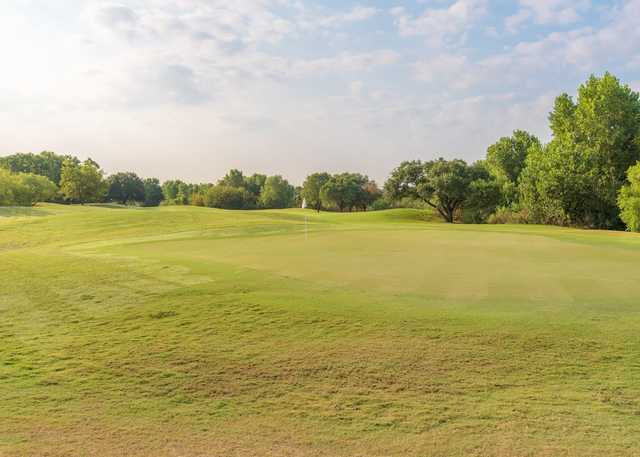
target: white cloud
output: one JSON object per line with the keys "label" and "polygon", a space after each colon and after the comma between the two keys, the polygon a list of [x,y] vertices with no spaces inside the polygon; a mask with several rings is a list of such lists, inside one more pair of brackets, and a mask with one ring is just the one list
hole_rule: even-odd
{"label": "white cloud", "polygon": [[590,9],[591,5],[591,0],[519,0],[520,10],[513,15],[506,18],[505,23],[505,27],[509,32],[514,33],[525,23],[532,19],[536,24],[546,25],[563,25],[575,23],[581,19],[582,13]]}
{"label": "white cloud", "polygon": [[429,8],[417,17],[413,17],[402,7],[395,7],[390,10],[391,15],[395,18],[396,25],[401,35],[406,36],[425,36],[428,42],[435,45],[444,44],[456,44],[463,43],[471,26],[487,12],[487,0],[457,0],[448,7],[438,8]]}

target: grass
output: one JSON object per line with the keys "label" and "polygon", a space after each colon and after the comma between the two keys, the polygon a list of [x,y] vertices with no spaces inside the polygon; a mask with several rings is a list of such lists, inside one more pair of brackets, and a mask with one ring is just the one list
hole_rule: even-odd
{"label": "grass", "polygon": [[46,205],[28,210],[0,208],[0,456],[396,456],[633,456],[640,450],[640,239],[639,235],[530,226],[446,226],[420,211],[402,210],[363,214],[320,214],[299,210],[250,212],[229,212],[197,208],[124,209]]}

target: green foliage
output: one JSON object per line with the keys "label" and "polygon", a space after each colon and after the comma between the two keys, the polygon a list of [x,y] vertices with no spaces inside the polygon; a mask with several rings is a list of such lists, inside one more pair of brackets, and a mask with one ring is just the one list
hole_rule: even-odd
{"label": "green foliage", "polygon": [[618,202],[621,213],[621,218],[626,225],[629,231],[640,232],[640,161],[634,166],[630,167],[628,171],[628,184],[622,187],[619,195]]}
{"label": "green foliage", "polygon": [[303,184],[301,194],[302,198],[306,200],[308,207],[312,208],[319,212],[322,210],[322,206],[321,189],[331,177],[331,175],[325,172],[315,173],[308,176]]}
{"label": "green foliage", "polygon": [[488,169],[497,177],[513,182],[517,182],[521,172],[524,168],[529,150],[534,146],[540,145],[540,141],[534,136],[524,131],[516,130],[511,137],[503,137],[496,143],[488,148],[486,161]]}
{"label": "green foliage", "polygon": [[501,200],[501,187],[490,174],[484,161],[470,166],[463,160],[446,160],[441,158],[435,161],[426,162],[416,161],[403,162],[400,166],[393,171],[391,176],[385,185],[385,199],[403,204],[414,204],[419,201],[436,210],[445,221],[453,223],[457,217],[466,222],[484,222],[495,209]]}
{"label": "green foliage", "polygon": [[295,188],[287,181],[280,176],[270,176],[265,182],[260,196],[259,203],[262,208],[269,208],[278,209],[291,207],[293,203],[295,195]]}
{"label": "green foliage", "polygon": [[242,186],[250,193],[254,196],[256,201],[258,200],[262,192],[264,187],[267,180],[267,176],[262,174],[255,174],[251,176],[246,178],[245,178]]}
{"label": "green foliage", "polygon": [[233,210],[238,210],[250,207],[253,200],[252,195],[242,187],[233,187],[220,184],[209,188],[204,196],[204,202],[206,206],[214,208]]}
{"label": "green foliage", "polygon": [[191,197],[194,191],[194,185],[186,183],[180,180],[171,180],[163,182],[162,189],[164,199],[168,205],[189,205]]}
{"label": "green foliage", "polygon": [[44,151],[38,154],[28,153],[19,153],[4,157],[0,157],[0,168],[5,168],[14,173],[29,173],[46,177],[57,186],[60,186],[62,164],[67,160],[80,164],[77,158],[67,155],[62,156],[49,151]]}
{"label": "green foliage", "polygon": [[568,224],[599,228],[617,228],[621,226],[617,202],[619,191],[625,183],[627,169],[640,159],[640,96],[607,72],[601,79],[593,76],[579,88],[577,103],[565,94],[557,98],[550,120],[554,138],[549,146],[534,148],[520,186],[523,197],[523,204],[529,209],[537,222]]}
{"label": "green foliage", "polygon": [[228,172],[226,176],[219,181],[218,184],[223,186],[237,188],[245,188],[245,179],[242,171],[235,169],[233,169]]}
{"label": "green foliage", "polygon": [[125,205],[130,202],[145,202],[145,184],[142,179],[132,172],[120,172],[108,177],[107,184],[109,187],[107,198],[112,201],[115,201]]}
{"label": "green foliage", "polygon": [[158,179],[156,178],[148,178],[143,181],[144,187],[144,206],[149,207],[154,207],[160,205],[164,199],[164,195]]}
{"label": "green foliage", "polygon": [[457,210],[462,209],[471,191],[471,185],[475,177],[469,166],[462,160],[446,160],[441,158],[435,161],[424,163],[424,176],[417,188],[418,195],[437,211],[448,222],[453,224]]}
{"label": "green foliage", "polygon": [[351,211],[355,208],[365,209],[369,203],[370,196],[366,189],[366,187],[369,182],[368,177],[355,173],[344,173],[333,176],[323,184],[320,194],[322,204],[326,207],[332,207],[342,211],[347,210]]}
{"label": "green foliage", "polygon": [[39,202],[49,201],[54,198],[57,192],[57,186],[46,177],[29,173],[12,173],[5,169],[0,168],[0,206],[32,206]]}
{"label": "green foliage", "polygon": [[419,200],[424,201],[418,192],[418,185],[424,181],[425,167],[421,161],[405,161],[397,168],[393,170],[384,187],[385,195],[389,201],[399,201],[403,199]]}
{"label": "green foliage", "polygon": [[81,164],[77,164],[74,160],[67,160],[62,164],[60,189],[62,194],[67,200],[80,203],[100,202],[106,196],[108,189],[108,185],[103,178],[103,174],[95,162],[90,159]]}

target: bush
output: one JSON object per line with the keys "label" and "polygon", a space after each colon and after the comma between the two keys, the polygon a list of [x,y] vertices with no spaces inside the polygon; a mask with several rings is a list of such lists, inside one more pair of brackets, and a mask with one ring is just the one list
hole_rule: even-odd
{"label": "bush", "polygon": [[488,219],[488,224],[526,224],[530,223],[530,215],[528,210],[519,208],[499,207]]}
{"label": "bush", "polygon": [[370,210],[373,211],[378,211],[387,210],[392,208],[392,204],[387,200],[384,198],[379,198],[375,200],[374,200],[372,204],[370,206]]}

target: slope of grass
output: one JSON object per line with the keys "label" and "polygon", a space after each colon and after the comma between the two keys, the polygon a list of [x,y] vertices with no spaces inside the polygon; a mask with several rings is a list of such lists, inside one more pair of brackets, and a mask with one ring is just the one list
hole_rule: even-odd
{"label": "slope of grass", "polygon": [[197,208],[124,209],[46,205],[29,211],[0,210],[0,456],[46,455],[235,456],[392,456],[562,456],[637,455],[640,443],[640,237],[630,234],[525,226],[446,226],[420,211],[402,210],[364,214],[317,214],[307,211],[228,212]]}

